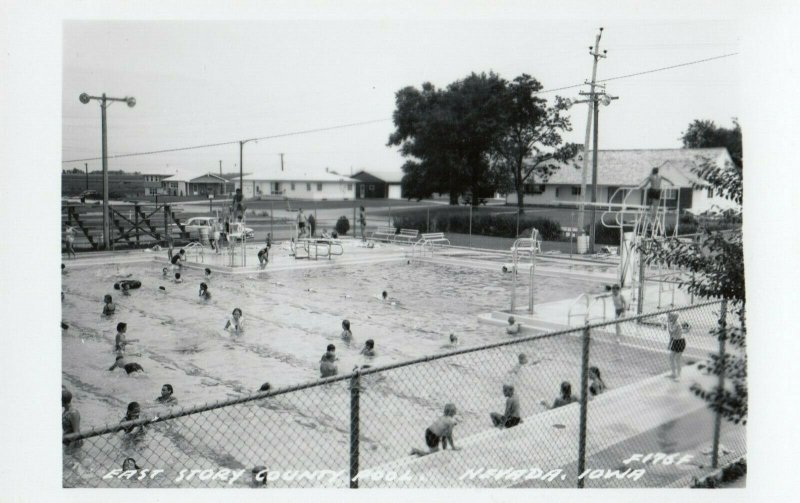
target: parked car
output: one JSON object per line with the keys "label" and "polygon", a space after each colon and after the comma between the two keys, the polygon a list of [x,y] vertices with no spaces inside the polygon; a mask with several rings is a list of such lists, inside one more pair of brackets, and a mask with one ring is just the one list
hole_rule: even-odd
{"label": "parked car", "polygon": [[246,239],[253,239],[255,235],[253,228],[245,227],[241,222],[230,222],[230,230],[228,238],[232,240],[241,240],[243,232]]}
{"label": "parked car", "polygon": [[102,195],[98,191],[94,190],[84,190],[79,196],[80,200],[83,202],[87,200],[102,200]]}
{"label": "parked car", "polygon": [[208,235],[210,237],[213,233],[213,226],[218,223],[218,218],[211,216],[206,216],[202,217],[193,217],[188,219],[184,225],[185,231],[189,233],[189,239],[199,239],[203,228],[207,229]]}

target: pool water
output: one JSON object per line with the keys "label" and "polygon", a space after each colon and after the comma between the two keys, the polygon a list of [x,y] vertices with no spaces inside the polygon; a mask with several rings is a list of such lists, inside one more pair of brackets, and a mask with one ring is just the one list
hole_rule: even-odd
{"label": "pool water", "polygon": [[[507,340],[504,329],[477,323],[477,314],[508,308],[512,275],[464,267],[399,262],[260,272],[247,275],[216,275],[207,281],[200,270],[185,270],[182,285],[162,278],[161,264],[154,262],[85,268],[74,266],[64,280],[63,320],[71,326],[62,337],[62,372],[64,385],[73,391],[84,429],[120,421],[129,402],[139,401],[143,417],[152,417],[160,410],[155,402],[163,383],[172,383],[178,403],[184,406],[246,396],[268,381],[276,388],[318,379],[319,361],[328,343],[335,343],[340,374],[364,363],[378,366],[451,350],[446,344],[449,332],[458,334],[462,348]],[[422,431],[439,414],[446,400],[457,403],[461,417],[460,436],[485,429],[489,410],[503,411],[502,382],[514,381],[524,388],[523,414],[533,413],[540,398],[552,401],[562,380],[577,382],[580,371],[580,340],[568,337],[467,355],[364,377],[362,436],[365,462],[379,463],[405,455],[410,444],[420,447]],[[177,437],[168,423],[159,424],[145,444],[133,450],[150,449],[157,459],[232,466],[246,466],[257,461],[302,466],[330,445],[346,468],[349,427],[349,395],[346,382],[275,398],[266,406],[255,404],[216,414],[216,425],[201,424],[192,442]],[[233,422],[240,429],[243,421],[276,425],[269,445],[285,443],[287,448],[278,454],[271,450],[254,461],[240,431],[211,450],[196,446],[206,428],[222,439]],[[538,303],[571,298],[598,287],[596,282],[536,276],[536,296]],[[123,370],[107,371],[114,359],[115,326],[126,321],[129,344],[127,360],[140,363],[146,372],[127,376]],[[652,374],[652,355],[637,356],[615,370],[612,363],[602,363],[621,384]],[[243,310],[246,332],[234,338],[222,329],[235,306]],[[536,355],[542,362],[517,374],[512,371],[518,351]],[[124,278],[139,279],[143,286],[125,297],[111,287],[114,282]],[[86,460],[89,471],[116,468],[122,460],[112,456],[107,460]],[[111,293],[117,306],[112,318],[101,317],[103,296]],[[377,356],[368,360],[358,354],[366,339],[374,339]],[[341,340],[341,320],[349,318],[354,339],[348,344]],[[198,298],[199,283],[206,280],[213,298],[206,302]],[[303,438],[281,435],[281,427],[293,432],[301,425]],[[395,305],[378,300],[383,289],[396,301]],[[83,477],[77,485],[98,485]],[[169,444],[175,452],[155,452]],[[174,422],[182,425],[195,415]]]}

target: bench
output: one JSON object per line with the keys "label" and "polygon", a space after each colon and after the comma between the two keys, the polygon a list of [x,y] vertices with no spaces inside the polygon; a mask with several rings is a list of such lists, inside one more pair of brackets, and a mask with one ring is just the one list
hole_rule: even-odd
{"label": "bench", "polygon": [[442,232],[436,233],[423,233],[421,236],[421,241],[425,243],[435,244],[436,243],[450,245],[450,241],[446,238]]}
{"label": "bench", "polygon": [[418,239],[419,231],[415,229],[400,229],[399,233],[394,236],[394,242],[397,242],[399,240],[403,240],[407,243],[412,243]]}
{"label": "bench", "polygon": [[384,240],[389,241],[393,239],[396,234],[396,229],[392,227],[385,226],[383,227],[379,227],[371,233],[370,238],[376,240]]}

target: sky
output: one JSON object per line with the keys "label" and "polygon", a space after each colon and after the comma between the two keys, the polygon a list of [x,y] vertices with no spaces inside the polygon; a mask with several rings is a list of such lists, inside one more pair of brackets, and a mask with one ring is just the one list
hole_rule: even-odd
{"label": "sky", "polygon": [[[539,80],[546,90],[583,83],[591,77],[592,61],[589,51],[600,26],[604,27],[600,47],[609,53],[598,65],[597,79],[610,78],[739,52],[739,22],[735,20],[693,18],[678,10],[656,18],[619,14],[587,21],[558,10],[538,19],[533,9],[526,15],[465,18],[384,16],[376,19],[316,18],[241,20],[65,21],[63,25],[62,158],[62,168],[101,169],[100,160],[80,161],[101,156],[99,103],[83,104],[77,98],[82,93],[137,98],[135,109],[118,102],[108,109],[108,155],[134,153],[226,142],[367,122],[362,125],[260,141],[244,145],[245,172],[267,173],[279,169],[283,152],[285,170],[298,173],[333,169],[345,175],[360,169],[399,172],[404,160],[396,147],[385,146],[391,131],[396,92],[406,86],[420,87],[425,81],[443,87],[474,72],[497,72],[508,81],[525,72]],[[735,56],[608,82],[607,92],[620,98],[600,111],[600,149],[678,148],[682,131],[695,119],[709,119],[726,128],[740,112],[740,60]],[[192,173],[219,172],[238,171],[239,145],[111,159],[108,168],[149,173]],[[575,104],[570,112],[573,130],[563,136],[566,141],[584,143],[587,105]],[[556,94],[579,99],[580,87],[542,94],[551,101]]]}

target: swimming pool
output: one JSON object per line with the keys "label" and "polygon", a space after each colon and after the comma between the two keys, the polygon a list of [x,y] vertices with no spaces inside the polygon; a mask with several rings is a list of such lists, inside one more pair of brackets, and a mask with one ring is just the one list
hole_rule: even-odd
{"label": "swimming pool", "polygon": [[[459,335],[461,346],[474,346],[508,339],[503,330],[476,322],[479,313],[507,308],[512,276],[492,270],[401,261],[261,272],[245,275],[217,275],[208,281],[213,300],[204,303],[197,297],[199,283],[206,280],[200,270],[184,270],[184,283],[176,285],[161,277],[161,263],[153,262],[72,269],[64,279],[63,320],[71,326],[62,339],[62,370],[64,384],[75,393],[75,403],[82,416],[82,429],[120,421],[129,402],[141,402],[143,416],[152,416],[159,410],[154,401],[163,383],[171,383],[181,406],[245,396],[268,380],[275,388],[313,380],[319,377],[319,359],[328,343],[336,344],[341,374],[367,361],[358,353],[366,338],[374,339],[378,356],[367,363],[377,366],[448,351],[444,345],[450,331]],[[420,424],[439,415],[444,401],[455,401],[463,419],[459,429],[460,436],[486,428],[487,408],[502,409],[501,383],[513,379],[525,388],[525,414],[533,413],[540,398],[553,398],[561,379],[576,382],[580,372],[580,345],[578,339],[558,338],[517,347],[487,351],[365,377],[365,419],[363,428],[365,461],[374,465],[404,455],[407,446],[420,444]],[[240,421],[276,425],[274,435],[281,437],[281,428],[301,428],[303,438],[288,436],[270,441],[286,443],[286,449],[263,454],[258,461],[299,468],[315,457],[314,446],[332,446],[346,467],[349,411],[346,382],[306,391],[302,401],[292,394],[273,398],[268,406],[242,406],[212,431],[237,427]],[[167,442],[174,445],[175,452],[159,454],[157,458],[242,466],[254,463],[245,446],[224,443],[224,448],[202,449],[202,435],[192,442],[175,438],[175,431],[166,423],[134,450],[153,449]],[[565,299],[599,287],[596,282],[544,276],[536,276],[537,302]],[[128,339],[140,339],[128,347],[129,360],[142,364],[146,373],[128,376],[121,370],[107,371],[114,359],[113,345],[117,322],[128,323]],[[652,374],[652,356],[644,352],[613,371],[619,385]],[[222,329],[234,306],[243,309],[247,332],[238,338],[230,338]],[[520,350],[542,359],[540,364],[514,376],[509,373]],[[128,277],[141,280],[143,286],[126,297],[111,289],[114,282]],[[117,313],[109,319],[102,318],[102,296],[113,294]],[[340,339],[341,319],[350,319],[353,341],[348,345]],[[378,298],[382,289],[398,300],[397,305],[382,303]],[[106,467],[119,467],[118,455],[107,460]],[[105,469],[94,460],[89,470]],[[83,477],[78,485],[97,485]]]}

